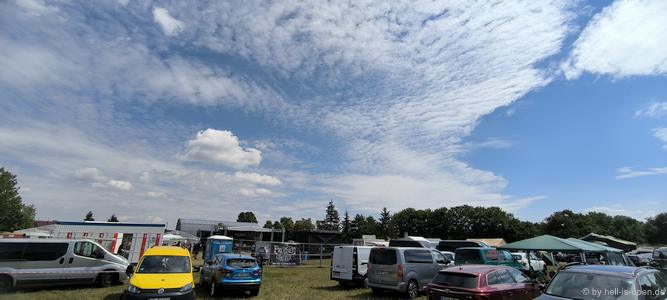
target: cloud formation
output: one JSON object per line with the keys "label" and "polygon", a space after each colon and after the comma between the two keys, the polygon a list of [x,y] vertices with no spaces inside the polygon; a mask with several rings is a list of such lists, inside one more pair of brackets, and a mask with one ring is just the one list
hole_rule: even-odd
{"label": "cloud formation", "polygon": [[193,160],[216,163],[229,167],[237,169],[243,169],[252,166],[256,166],[260,164],[261,160],[261,151],[253,148],[242,148],[238,139],[232,132],[225,130],[218,130],[209,128],[203,131],[199,131],[194,139],[187,142],[187,147],[183,158]]}
{"label": "cloud formation", "polygon": [[184,26],[183,22],[172,17],[167,9],[160,7],[155,7],[153,10],[154,21],[159,24],[162,29],[166,35],[170,36],[174,36],[183,30]]}
{"label": "cloud formation", "polygon": [[644,0],[640,1],[620,0],[615,2],[593,18],[578,38],[568,59],[561,65],[567,79],[575,79],[585,72],[619,77],[635,75],[648,75],[667,74],[667,48],[663,46],[667,43],[667,13],[667,2],[663,1]]}
{"label": "cloud formation", "polygon": [[654,102],[639,110],[635,113],[635,117],[643,117],[641,116],[655,118],[665,116],[667,115],[667,102]]}

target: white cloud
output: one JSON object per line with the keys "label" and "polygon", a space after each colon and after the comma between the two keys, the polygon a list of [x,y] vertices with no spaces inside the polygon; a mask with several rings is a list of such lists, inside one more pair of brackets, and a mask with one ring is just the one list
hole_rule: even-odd
{"label": "white cloud", "polygon": [[656,102],[648,105],[644,108],[639,110],[635,113],[635,117],[642,117],[642,116],[655,118],[667,115],[667,102]]}
{"label": "white cloud", "polygon": [[281,181],[277,178],[272,176],[255,173],[250,173],[238,171],[234,173],[234,177],[240,180],[258,184],[273,186],[281,185]]}
{"label": "white cloud", "polygon": [[119,190],[126,191],[130,191],[132,188],[133,187],[131,183],[127,181],[117,180],[109,180],[108,183],[109,186],[115,188]]}
{"label": "white cloud", "polygon": [[614,177],[617,179],[626,179],[646,176],[657,175],[662,175],[667,174],[667,167],[658,167],[643,169],[637,169],[629,167],[622,167],[617,170],[617,175]]}
{"label": "white cloud", "polygon": [[654,136],[664,144],[663,147],[663,149],[667,150],[667,128],[658,128],[654,129]]}
{"label": "white cloud", "polygon": [[162,198],[168,196],[165,193],[161,192],[150,191],[145,193],[144,193],[147,197],[156,198]]}
{"label": "white cloud", "polygon": [[97,168],[92,168],[88,167],[90,168],[84,168],[80,169],[75,172],[75,176],[76,178],[92,182],[98,182],[107,181],[106,177],[102,175],[101,171]]}
{"label": "white cloud", "polygon": [[159,7],[155,7],[153,10],[154,21],[159,24],[162,29],[166,35],[171,36],[175,36],[183,30],[184,26],[183,22],[172,17],[167,9]]}
{"label": "white cloud", "polygon": [[239,190],[239,192],[242,196],[249,197],[262,197],[271,196],[272,192],[269,190],[264,188],[250,189],[249,189],[244,188]]}
{"label": "white cloud", "polygon": [[567,61],[563,63],[562,67],[568,79],[575,79],[584,71],[592,73],[613,75],[618,77],[636,75],[667,74],[667,68],[667,39],[667,2],[651,0],[636,1],[624,0],[618,0],[606,8],[592,19],[574,44],[574,48]]}
{"label": "white cloud", "polygon": [[251,166],[256,166],[260,164],[261,160],[261,151],[253,148],[242,148],[238,139],[232,132],[225,130],[209,129],[198,132],[195,139],[188,141],[186,151],[184,158],[191,160],[195,160],[216,163],[233,168],[242,169]]}

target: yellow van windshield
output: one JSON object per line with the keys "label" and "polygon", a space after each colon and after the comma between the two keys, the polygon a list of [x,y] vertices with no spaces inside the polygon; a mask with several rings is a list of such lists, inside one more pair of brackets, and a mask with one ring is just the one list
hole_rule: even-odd
{"label": "yellow van windshield", "polygon": [[185,256],[144,256],[143,260],[137,269],[137,273],[154,273],[158,274],[169,273],[190,273],[190,262],[189,257]]}

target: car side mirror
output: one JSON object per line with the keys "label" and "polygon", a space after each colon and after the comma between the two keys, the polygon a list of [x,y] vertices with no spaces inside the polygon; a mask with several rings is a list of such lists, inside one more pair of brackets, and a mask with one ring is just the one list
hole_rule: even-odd
{"label": "car side mirror", "polygon": [[126,274],[129,276],[134,273],[134,268],[135,270],[134,266],[130,265],[128,265],[128,267],[126,269]]}
{"label": "car side mirror", "polygon": [[193,272],[200,272],[201,270],[201,266],[194,266],[193,268]]}

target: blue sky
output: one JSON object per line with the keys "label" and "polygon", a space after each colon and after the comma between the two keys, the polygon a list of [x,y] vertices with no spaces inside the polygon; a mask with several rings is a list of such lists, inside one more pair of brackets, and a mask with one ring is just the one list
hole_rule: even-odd
{"label": "blue sky", "polygon": [[664,1],[532,2],[364,2],[302,3],[253,1],[233,2],[108,1],[99,3],[26,0],[0,2],[0,164],[19,176],[23,200],[36,206],[39,219],[77,220],[91,209],[101,219],[115,213],[123,221],[174,222],[179,217],[233,220],[240,211],[254,210],[261,221],[285,216],[321,218],[328,200],[353,213],[376,214],[384,205],[394,212],[406,207],[433,208],[466,204],[501,207],[526,220],[540,221],[555,210],[598,211],[644,219],[664,210],[667,191],[667,30],[667,6]]}

